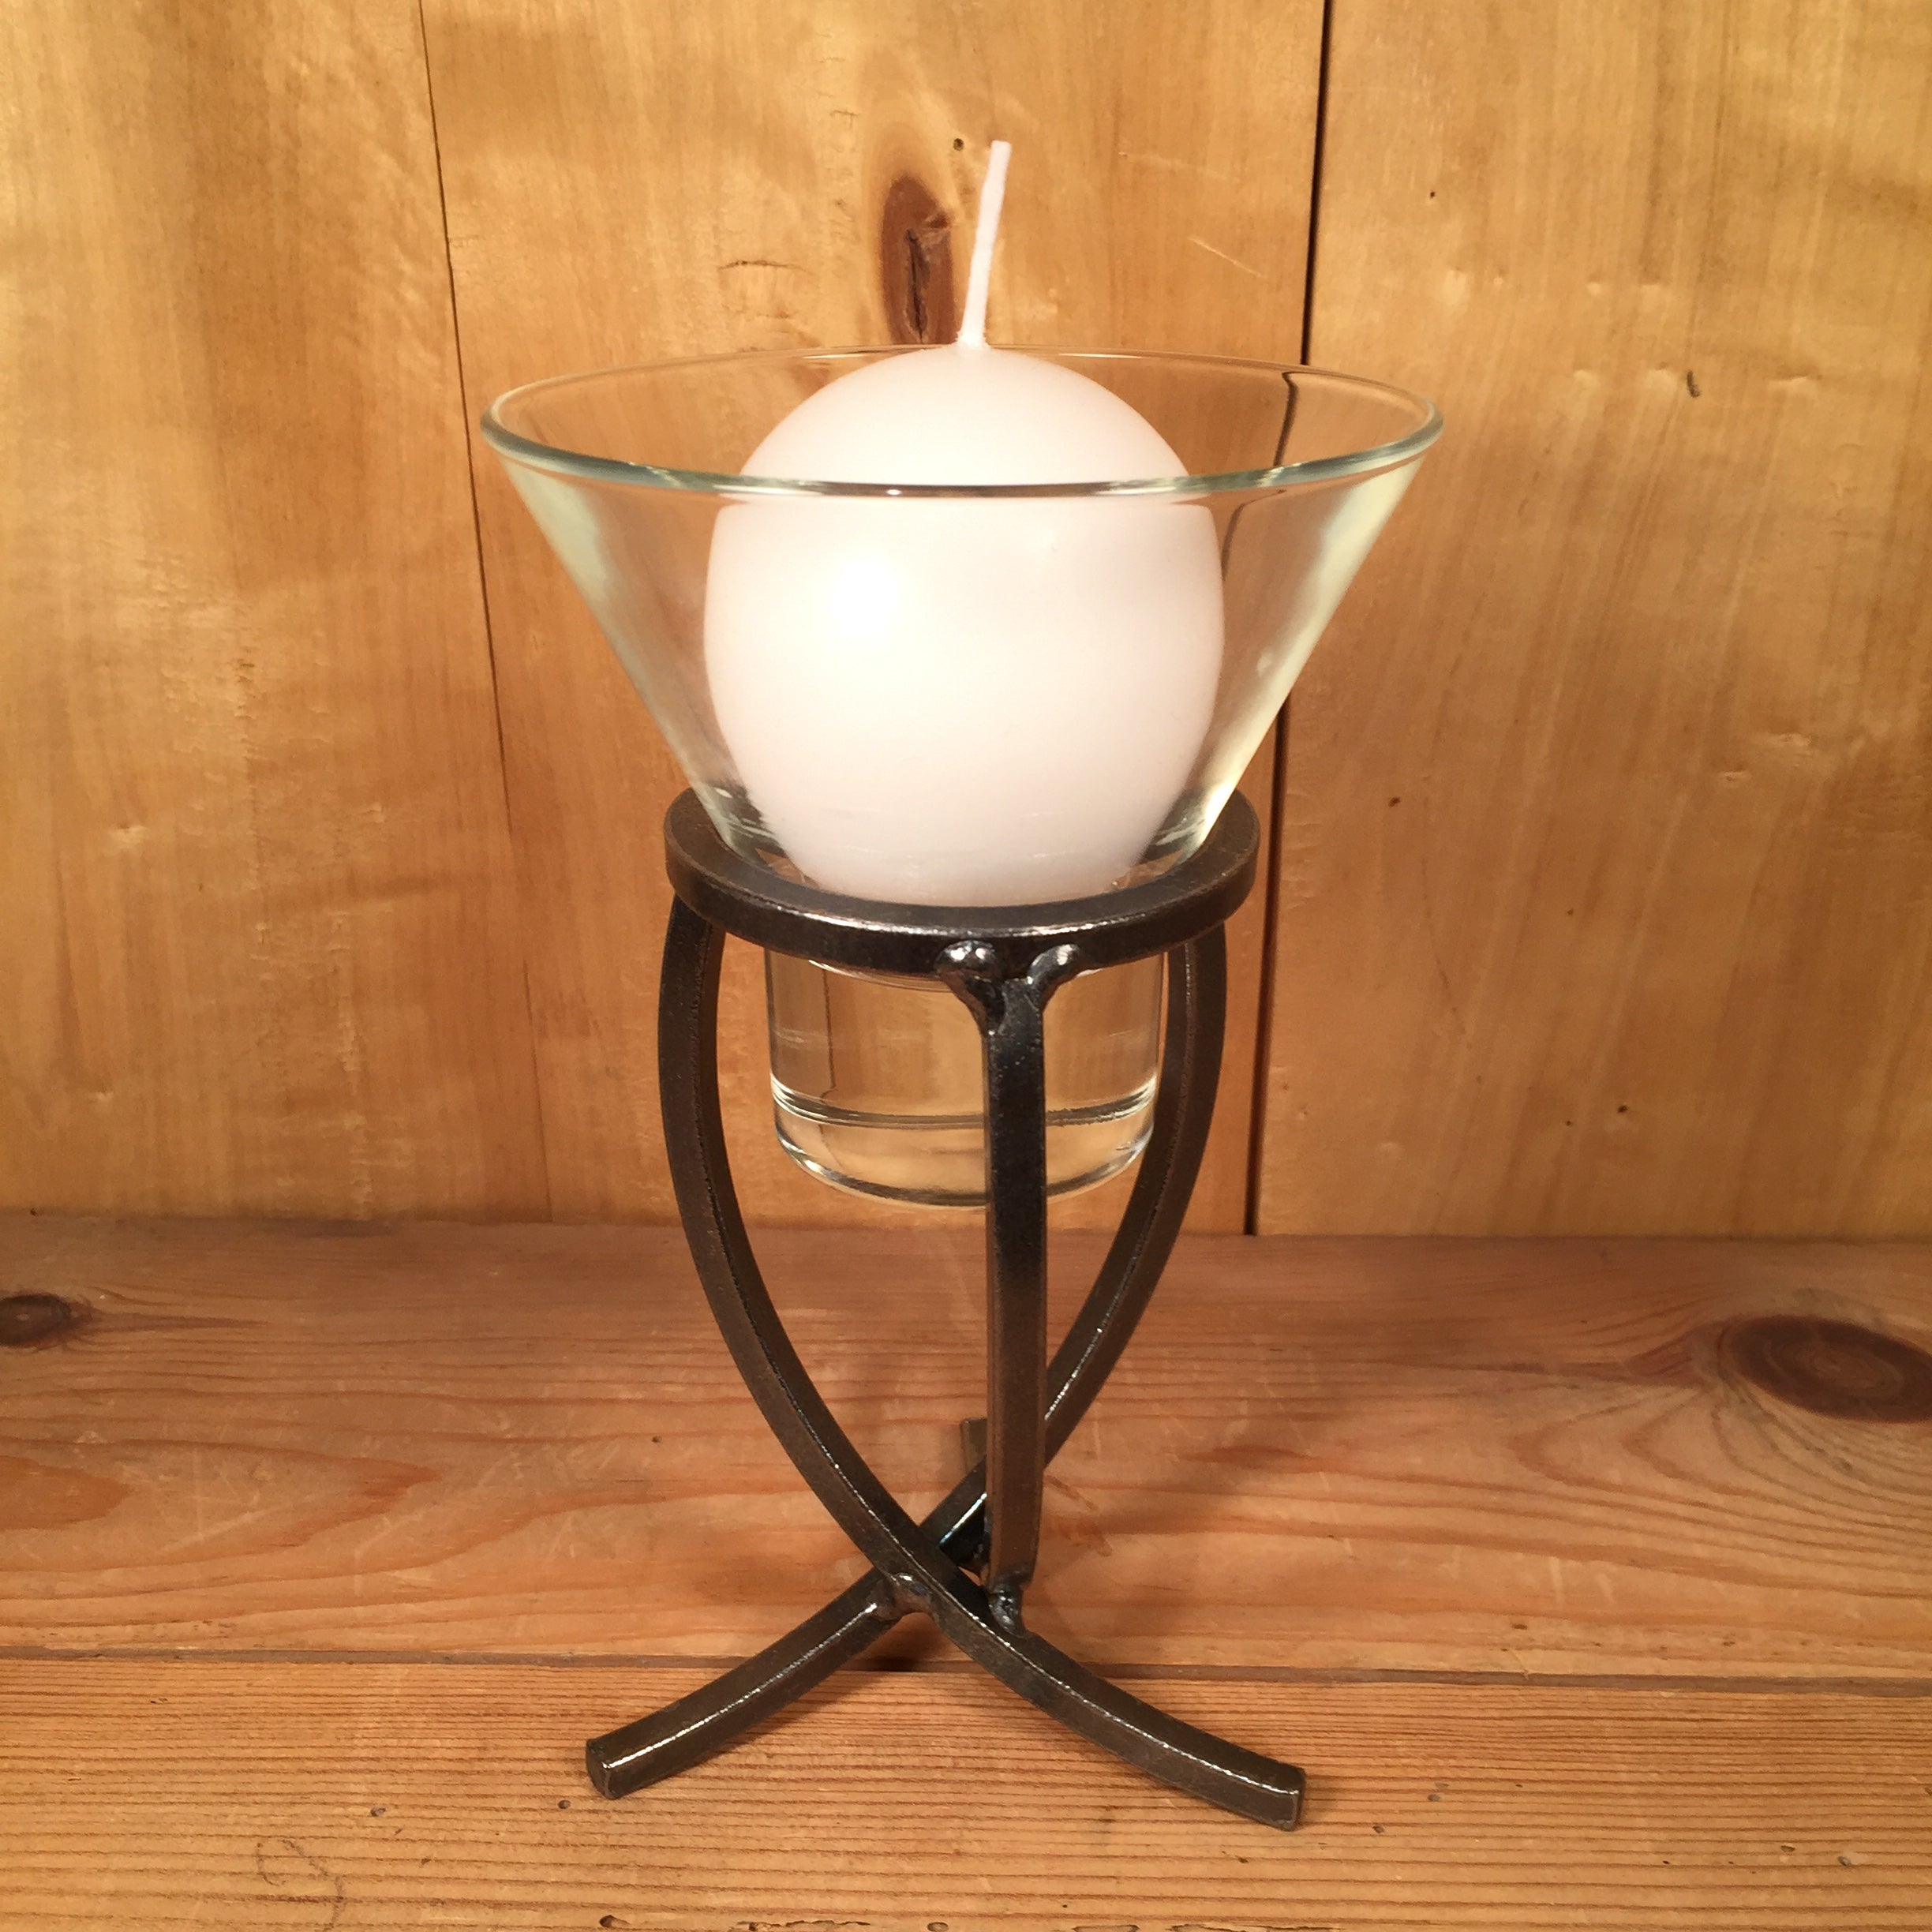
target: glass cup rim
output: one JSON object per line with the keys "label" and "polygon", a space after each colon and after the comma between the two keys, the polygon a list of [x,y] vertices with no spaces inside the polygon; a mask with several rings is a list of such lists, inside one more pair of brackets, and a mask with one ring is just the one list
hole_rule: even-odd
{"label": "glass cup rim", "polygon": [[480,417],[482,434],[500,455],[562,475],[641,489],[729,496],[978,500],[1127,497],[1191,499],[1227,492],[1277,490],[1352,478],[1411,462],[1427,451],[1441,433],[1443,418],[1432,400],[1392,384],[1311,365],[1176,351],[1095,350],[998,345],[1022,353],[1092,362],[1155,362],[1216,369],[1315,377],[1401,402],[1421,412],[1418,425],[1392,441],[1329,457],[1250,470],[1186,476],[1062,483],[994,485],[900,484],[775,477],[679,469],[592,455],[529,438],[507,427],[501,414],[507,406],[546,391],[629,376],[773,363],[874,360],[944,345],[897,345],[740,351],[648,361],[548,377],[515,387],[495,398]]}

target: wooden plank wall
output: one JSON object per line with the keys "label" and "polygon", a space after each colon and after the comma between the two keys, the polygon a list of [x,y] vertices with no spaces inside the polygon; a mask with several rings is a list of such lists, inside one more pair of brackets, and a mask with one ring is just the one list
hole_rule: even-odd
{"label": "wooden plank wall", "polygon": [[1762,0],[1716,8],[1638,0],[1570,9],[1530,0],[1421,10],[1396,0],[1339,0],[1334,11],[1311,354],[1436,390],[1450,432],[1296,695],[1290,725],[1260,1226],[1264,1230],[1882,1234],[1932,1231],[1932,15],[1919,0],[1846,0],[1800,10]]}
{"label": "wooden plank wall", "polygon": [[541,1213],[547,1196],[428,93],[414,7],[344,0],[278,0],[264,7],[49,2],[0,9],[0,208],[7,267],[0,295],[0,1205],[83,1211]]}
{"label": "wooden plank wall", "polygon": [[[1197,1226],[1276,1230],[1932,1232],[1932,634],[1927,631],[1928,17],[1911,0],[1848,0],[1800,17],[1758,0],[1719,12],[1631,0],[1590,10],[1343,0],[1320,2],[714,0],[705,7],[500,0],[92,9],[68,0],[0,20],[3,160],[6,606],[0,617],[0,1207],[666,1219],[650,1033],[661,912],[656,824],[677,781],[653,730],[468,424],[494,391],[536,374],[689,350],[907,336],[908,229],[942,286],[990,135],[1021,147],[994,309],[996,335],[1292,358],[1299,350],[1320,122],[1312,352],[1439,394],[1451,432],[1302,683],[1286,749],[1274,989],[1264,1029],[1261,900],[1237,936],[1237,1023]],[[756,974],[739,958],[728,987],[729,1113],[751,1200],[767,1220],[880,1218],[797,1175],[769,1138]],[[1260,1055],[1267,1107],[1257,1151],[1249,1109]]]}

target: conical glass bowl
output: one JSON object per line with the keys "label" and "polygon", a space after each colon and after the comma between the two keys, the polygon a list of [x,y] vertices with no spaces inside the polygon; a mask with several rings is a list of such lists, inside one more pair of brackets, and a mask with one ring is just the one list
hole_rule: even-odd
{"label": "conical glass bowl", "polygon": [[[741,466],[780,422],[831,383],[912,350],[735,354],[558,378],[515,389],[490,406],[483,430],[604,630],[721,833],[735,849],[837,893],[927,906],[1028,904],[1095,893],[1172,864],[1203,841],[1441,425],[1429,402],[1384,384],[1324,371],[1191,355],[1026,352],[1113,392],[1164,437],[1187,474],[985,485],[743,475]],[[945,990],[844,975],[774,957],[768,961],[777,1131],[802,1164],[833,1183],[901,1199],[970,1206],[983,1198],[977,1035]],[[1160,982],[1157,963],[1090,975],[1060,995],[1050,1019],[1050,1178],[1057,1192],[1093,1184],[1131,1160],[1145,1136],[1157,1050]]]}

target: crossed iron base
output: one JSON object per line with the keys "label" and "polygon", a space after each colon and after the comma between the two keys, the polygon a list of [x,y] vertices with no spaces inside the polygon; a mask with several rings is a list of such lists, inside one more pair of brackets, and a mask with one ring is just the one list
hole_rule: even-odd
{"label": "crossed iron base", "polygon": [[[799,886],[729,851],[688,792],[665,822],[667,863],[676,893],[660,983],[660,1080],[670,1164],[683,1226],[706,1293],[741,1375],[799,1470],[873,1569],[789,1634],[698,1690],[586,1745],[588,1773],[600,1792],[616,1798],[703,1760],[852,1661],[908,1612],[923,1611],[967,1656],[1030,1702],[1130,1763],[1226,1809],[1284,1829],[1296,1823],[1304,1788],[1301,1772],[1178,1721],[1103,1679],[1024,1627],[1022,1597],[1036,1560],[1044,1467],[1086,1412],[1125,1347],[1170,1251],[1197,1173],[1213,1106],[1225,1018],[1225,922],[1253,881],[1258,831],[1252,810],[1236,794],[1203,849],[1159,878],[1084,900],[969,912],[874,904]],[[983,1038],[987,1125],[988,1374],[984,1458],[922,1523],[915,1522],[881,1483],[834,1419],[794,1350],[760,1275],[732,1183],[717,1095],[716,1022],[720,963],[726,935],[832,965],[933,979],[949,985],[972,1012]],[[1166,954],[1168,1009],[1151,1138],[1125,1214],[1093,1287],[1049,1365],[1046,1320],[1046,1182],[1043,1013],[1054,990],[1075,973]]]}

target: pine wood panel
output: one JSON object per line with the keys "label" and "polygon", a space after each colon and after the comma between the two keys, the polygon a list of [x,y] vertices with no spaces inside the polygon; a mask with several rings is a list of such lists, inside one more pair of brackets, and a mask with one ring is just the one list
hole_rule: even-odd
{"label": "pine wood panel", "polygon": [[1307,1822],[1290,1835],[1216,1814],[1115,1764],[975,1675],[855,1673],[724,1758],[617,1805],[590,1794],[578,1758],[582,1736],[693,1686],[695,1672],[257,1663],[232,1665],[95,1662],[0,1665],[0,1797],[8,1822],[7,1932],[128,1923],[335,1932],[419,1925],[643,1932],[759,1932],[842,1926],[874,1932],[1546,1932],[1556,1925],[1583,1932],[1920,1932],[1932,1881],[1925,1780],[1932,1753],[1932,1704],[1914,1699],[1400,1685],[1346,1687],[1160,1681],[1147,1691],[1182,1716],[1307,1762],[1312,1777]]}
{"label": "pine wood panel", "polygon": [[13,1207],[338,1212],[541,1211],[545,1181],[422,51],[413,4],[106,7],[62,2],[6,9],[0,26],[0,202],[10,271],[0,298],[0,402],[9,461],[0,506],[4,574],[0,864],[0,1202]]}
{"label": "pine wood panel", "polygon": [[[1017,342],[1219,350],[1292,359],[1298,351],[1320,28],[1318,1],[1222,0],[1180,11],[1145,0],[1037,8],[1009,0],[965,11],[938,0],[732,0],[701,7],[597,7],[584,0],[429,0],[425,9],[469,406],[537,376],[685,353],[949,335],[939,304],[965,277],[950,231],[969,215],[988,139],[1004,133],[1018,148],[993,303],[994,335]],[[481,454],[482,529],[530,957],[552,1200],[561,1216],[668,1219],[672,1211],[657,1125],[652,1038],[655,971],[665,905],[657,826],[680,781],[666,751],[522,507]],[[830,1193],[795,1170],[773,1141],[756,955],[736,949],[725,983],[726,1101],[748,1200],[766,1221],[896,1220],[901,1214]],[[1237,930],[1228,1084],[1196,1222],[1230,1230],[1244,1226],[1264,924],[1259,901]],[[1118,1190],[1069,1206],[1071,1219],[1106,1220],[1118,1211]]]}
{"label": "pine wood panel", "polygon": [[1914,0],[1869,0],[1799,13],[1763,0],[1719,9],[1629,1],[1581,10],[1525,3],[1441,9],[1336,0],[1312,329],[1313,358],[1410,383],[1440,398],[1449,433],[1297,694],[1282,816],[1281,916],[1260,1214],[1263,1230],[1906,1234],[1932,1228],[1932,389],[1925,379],[1932,302],[1932,16]]}
{"label": "pine wood panel", "polygon": [[[1053,1472],[1035,1625],[1103,1664],[1841,1679],[1917,1673],[1932,1645],[1932,1250],[1791,1245],[1292,1241],[1196,1237],[1184,1246],[1122,1368]],[[0,1349],[0,1644],[664,1657],[743,1655],[816,1608],[859,1571],[739,1385],[669,1229],[298,1228],[36,1222],[0,1223],[0,1288],[65,1298],[86,1318],[38,1348]],[[763,1246],[801,1348],[861,1443],[908,1497],[934,1495],[954,1476],[958,1417],[980,1410],[979,1260],[964,1237],[822,1230],[769,1237]],[[1099,1244],[1075,1236],[1055,1251],[1060,1302],[1083,1282]]]}

